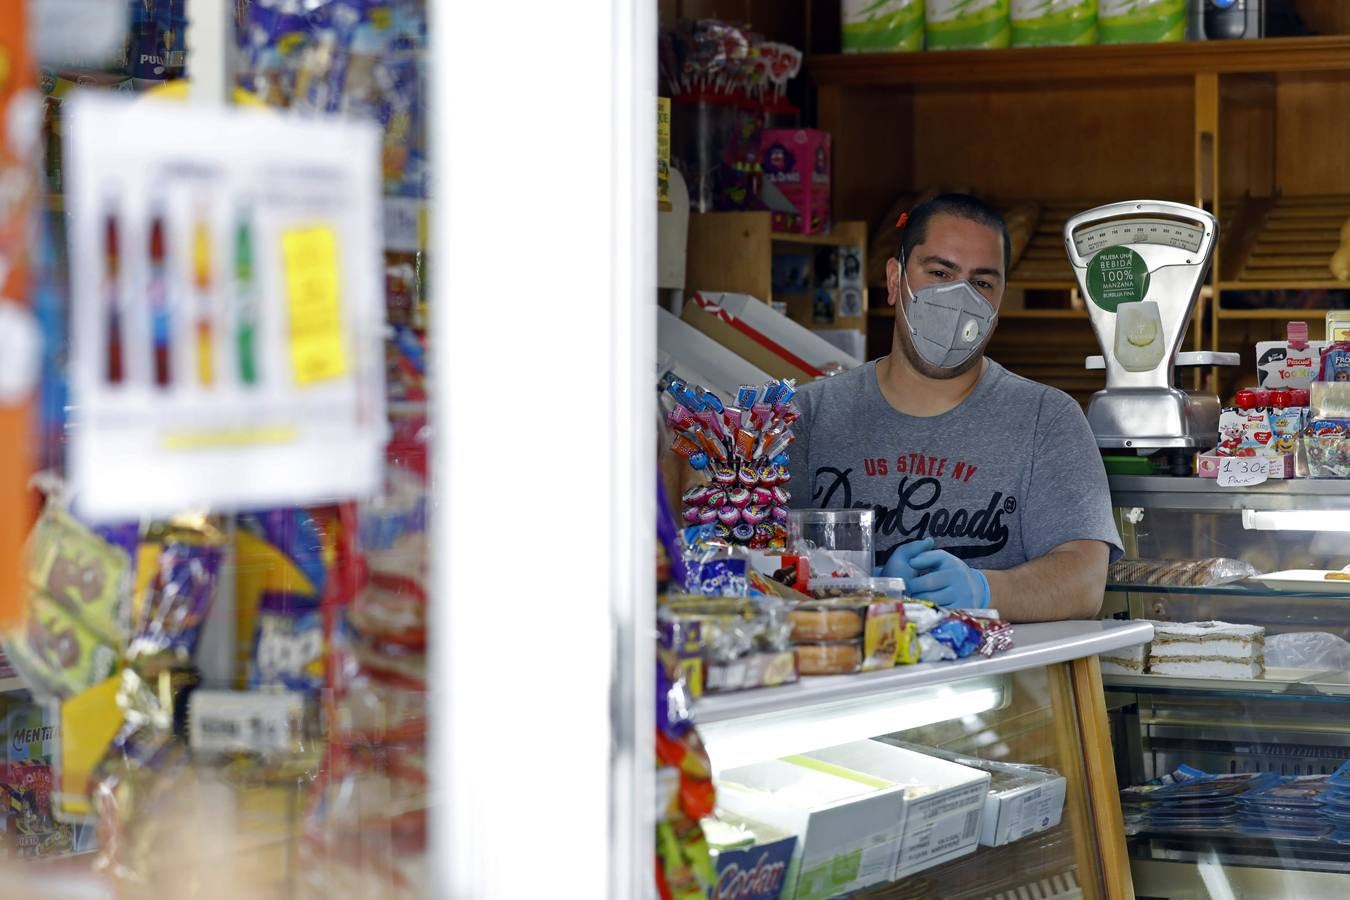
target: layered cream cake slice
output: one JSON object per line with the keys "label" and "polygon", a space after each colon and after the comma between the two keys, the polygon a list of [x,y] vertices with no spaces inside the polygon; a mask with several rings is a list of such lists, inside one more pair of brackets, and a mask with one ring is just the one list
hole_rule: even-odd
{"label": "layered cream cake slice", "polygon": [[1143,674],[1146,667],[1148,644],[1141,644],[1115,650],[1099,656],[1100,669],[1103,674],[1119,674],[1134,675]]}
{"label": "layered cream cake slice", "polygon": [[1209,621],[1190,623],[1154,622],[1155,634],[1149,650],[1148,667],[1151,674],[1193,677],[1229,678],[1259,678],[1264,672],[1264,627]]}

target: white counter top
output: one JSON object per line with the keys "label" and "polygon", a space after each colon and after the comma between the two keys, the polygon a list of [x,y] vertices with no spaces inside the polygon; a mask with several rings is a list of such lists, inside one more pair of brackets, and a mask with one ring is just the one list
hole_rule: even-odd
{"label": "white counter top", "polygon": [[1013,649],[989,658],[977,656],[958,661],[910,665],[879,672],[850,675],[806,677],[795,683],[772,688],[705,696],[694,703],[693,718],[699,725],[854,700],[981,676],[994,676],[1074,660],[1148,642],[1153,638],[1153,626],[1147,622],[1107,620],[1101,621],[1069,621],[1015,626]]}

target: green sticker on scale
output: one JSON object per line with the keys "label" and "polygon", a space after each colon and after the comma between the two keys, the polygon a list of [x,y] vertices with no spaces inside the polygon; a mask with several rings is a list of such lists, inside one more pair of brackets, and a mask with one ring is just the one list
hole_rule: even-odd
{"label": "green sticker on scale", "polygon": [[1087,290],[1092,301],[1105,310],[1113,313],[1120,304],[1141,301],[1145,298],[1148,289],[1149,273],[1143,258],[1130,248],[1123,246],[1112,246],[1103,249],[1089,262],[1086,275]]}

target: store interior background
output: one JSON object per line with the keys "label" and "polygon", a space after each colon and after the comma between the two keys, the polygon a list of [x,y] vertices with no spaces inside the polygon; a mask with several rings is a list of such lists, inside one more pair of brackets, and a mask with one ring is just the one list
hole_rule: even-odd
{"label": "store interior background", "polygon": [[[1350,53],[1338,42],[1278,46],[1259,41],[1224,41],[1072,48],[1028,48],[960,53],[956,63],[937,52],[840,54],[840,4],[809,0],[661,0],[661,20],[714,17],[748,25],[768,38],[800,48],[805,56],[801,74],[789,83],[788,98],[801,109],[801,124],[831,134],[834,234],[866,234],[866,318],[827,326],[865,329],[867,359],[888,353],[894,313],[885,303],[884,262],[898,244],[894,221],[924,193],[960,189],[987,196],[1009,215],[1015,258],[990,355],[1017,373],[1061,388],[1083,403],[1105,383],[1101,373],[1083,370],[1083,357],[1099,352],[1063,249],[1062,229],[1067,217],[1102,203],[1139,197],[1201,205],[1220,219],[1222,239],[1183,349],[1238,352],[1243,362],[1229,369],[1183,370],[1177,383],[1230,397],[1254,362],[1254,342],[1283,338],[1288,320],[1307,319],[1312,340],[1323,339],[1322,310],[1350,307],[1350,285],[1327,268],[1350,208],[1350,173],[1338,149],[1350,141],[1350,119],[1335,113],[1350,106]],[[738,291],[764,297],[768,272],[753,230],[693,216],[691,220],[686,296],[694,291]],[[1266,36],[1350,35],[1350,5],[1328,0],[1266,0]],[[806,305],[788,313],[813,328]],[[773,252],[801,252],[776,240]]]}

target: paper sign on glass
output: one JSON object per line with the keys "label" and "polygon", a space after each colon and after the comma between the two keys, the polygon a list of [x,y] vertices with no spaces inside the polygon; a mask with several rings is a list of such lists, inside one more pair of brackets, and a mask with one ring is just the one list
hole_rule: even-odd
{"label": "paper sign on glass", "polygon": [[162,105],[94,95],[70,101],[66,153],[72,293],[71,379],[74,407],[70,460],[78,511],[93,519],[140,517],[204,508],[215,512],[367,497],[378,487],[385,436],[382,249],[377,131],[365,123],[299,120],[264,111]]}

